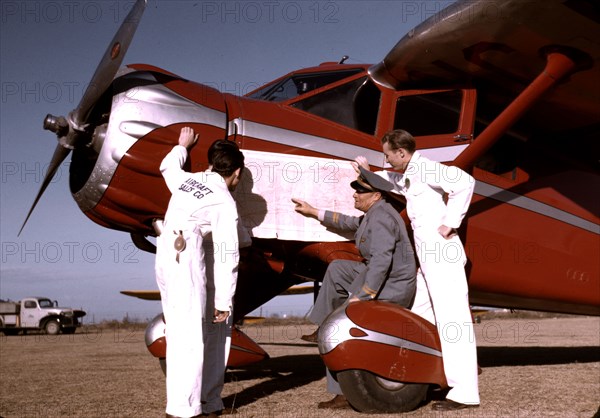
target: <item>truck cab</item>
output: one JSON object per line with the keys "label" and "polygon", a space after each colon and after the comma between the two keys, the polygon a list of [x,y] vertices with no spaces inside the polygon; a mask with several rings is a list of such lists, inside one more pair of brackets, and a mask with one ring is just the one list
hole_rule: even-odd
{"label": "truck cab", "polygon": [[68,334],[74,333],[77,327],[81,325],[79,318],[83,317],[86,313],[81,310],[59,307],[57,302],[45,297],[27,297],[17,302],[5,301],[0,301],[0,330],[9,335],[13,335],[30,330],[42,330],[51,335],[55,335],[61,332]]}

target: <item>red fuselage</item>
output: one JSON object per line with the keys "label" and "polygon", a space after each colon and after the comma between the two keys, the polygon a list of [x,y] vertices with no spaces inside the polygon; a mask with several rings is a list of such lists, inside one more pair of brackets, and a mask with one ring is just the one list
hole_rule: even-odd
{"label": "red fuselage", "polygon": [[[414,133],[420,152],[442,162],[453,162],[489,123],[498,105],[488,95],[480,94],[476,86],[439,88],[432,90],[392,90],[377,85],[368,78],[367,66],[325,65],[292,73],[244,97],[236,97],[178,77],[157,68],[144,65],[130,66],[131,72],[114,81],[110,120],[106,122],[104,141],[96,156],[74,152],[71,184],[73,195],[86,215],[100,225],[138,235],[153,235],[152,219],[163,217],[170,196],[157,167],[176,141],[181,126],[192,126],[202,139],[191,152],[187,169],[194,171],[207,169],[206,149],[214,139],[225,138],[237,142],[242,150],[271,154],[276,162],[279,155],[296,155],[318,159],[349,160],[365,154],[374,170],[384,167],[379,138],[390,129],[401,127]],[[468,271],[471,304],[598,315],[600,303],[599,222],[598,200],[593,191],[600,186],[599,174],[583,159],[555,152],[553,140],[524,131],[506,131],[493,147],[475,163],[471,171],[477,182],[471,208],[460,231],[469,257]],[[309,280],[319,281],[328,262],[336,258],[358,257],[351,242],[310,242],[256,237],[253,251],[243,259],[237,297],[238,314],[244,315],[294,283]],[[301,186],[308,194],[319,192],[310,180]],[[340,193],[346,193],[345,185],[340,185]]]}

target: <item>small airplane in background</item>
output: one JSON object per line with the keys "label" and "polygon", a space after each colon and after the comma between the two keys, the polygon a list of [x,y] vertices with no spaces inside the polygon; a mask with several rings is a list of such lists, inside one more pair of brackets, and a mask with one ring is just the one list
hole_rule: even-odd
{"label": "small airplane in background", "polygon": [[[28,218],[62,161],[71,153],[70,192],[85,215],[101,226],[129,233],[139,249],[154,252],[152,220],[163,217],[170,196],[158,169],[162,157],[176,144],[180,127],[191,126],[204,139],[192,149],[187,168],[196,171],[207,168],[206,153],[209,144],[220,137],[236,142],[244,152],[250,174],[236,192],[242,221],[253,237],[253,244],[241,260],[235,303],[237,320],[297,283],[321,280],[328,263],[337,258],[359,258],[352,242],[293,212],[291,195],[340,211],[352,212],[350,181],[355,175],[349,161],[364,154],[373,169],[385,168],[379,138],[390,129],[402,128],[415,135],[420,152],[432,159],[462,167],[478,180],[470,211],[460,233],[469,257],[468,272],[471,304],[483,306],[600,315],[599,141],[600,125],[600,32],[598,4],[583,0],[539,0],[459,1],[414,28],[376,65],[353,65],[335,62],[293,71],[242,97],[226,94],[148,64],[120,66],[145,7],[145,1],[138,0],[110,44],[78,106],[68,116],[47,116],[43,126],[57,135],[59,143]],[[446,386],[436,328],[404,309],[381,301],[355,303],[331,320],[331,326],[348,331],[335,345],[325,340],[318,345],[326,365],[337,374],[349,402],[360,411],[407,411],[419,405],[429,386]]]}

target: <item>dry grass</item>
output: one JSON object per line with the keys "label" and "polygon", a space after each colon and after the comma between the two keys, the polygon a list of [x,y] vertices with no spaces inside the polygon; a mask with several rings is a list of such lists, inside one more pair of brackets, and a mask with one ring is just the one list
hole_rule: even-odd
{"label": "dry grass", "polygon": [[[115,325],[88,327],[85,333],[58,336],[36,335],[8,337],[0,336],[0,417],[164,417],[164,378],[156,360],[147,353],[144,343],[143,328]],[[600,394],[600,318],[578,317],[543,318],[508,318],[484,319],[476,328],[480,364],[484,371],[480,377],[481,407],[467,412],[433,414],[428,405],[404,415],[408,417],[592,417],[598,410]],[[325,391],[324,369],[315,346],[301,341],[299,336],[312,331],[315,327],[300,321],[289,323],[266,323],[244,326],[244,331],[260,343],[272,355],[270,360],[241,369],[228,370],[223,396],[226,404],[237,408],[237,418],[262,418],[361,417],[365,415],[353,411],[329,411],[316,409],[316,402],[329,398]],[[380,415],[384,418],[398,415]]]}

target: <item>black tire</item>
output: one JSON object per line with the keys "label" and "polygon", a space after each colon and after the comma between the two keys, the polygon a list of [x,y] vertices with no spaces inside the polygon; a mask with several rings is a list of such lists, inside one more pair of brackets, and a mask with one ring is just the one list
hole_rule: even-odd
{"label": "black tire", "polygon": [[342,391],[351,405],[360,412],[369,413],[384,413],[407,412],[415,409],[425,398],[429,385],[425,384],[411,383],[401,383],[384,379],[364,370],[348,370],[337,373],[337,379],[341,387]]}
{"label": "black tire", "polygon": [[60,324],[55,320],[49,320],[45,325],[44,329],[48,335],[55,335],[59,334],[60,330]]}

